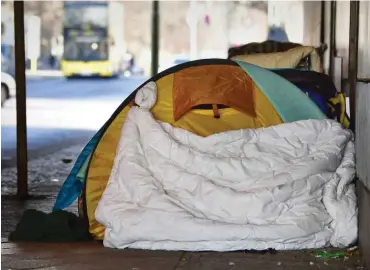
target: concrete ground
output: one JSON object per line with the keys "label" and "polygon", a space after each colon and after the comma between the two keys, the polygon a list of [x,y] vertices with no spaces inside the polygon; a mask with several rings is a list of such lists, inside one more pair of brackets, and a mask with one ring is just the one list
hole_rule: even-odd
{"label": "concrete ground", "polygon": [[[2,248],[1,269],[128,269],[132,270],[153,269],[165,270],[170,269],[210,269],[214,270],[235,269],[364,269],[359,255],[326,260],[313,256],[310,251],[266,253],[236,252],[219,253],[213,252],[174,252],[126,250],[116,250],[104,248],[100,242],[55,244],[33,243],[13,243],[8,241],[8,235],[15,227],[25,209],[33,208],[46,212],[50,212],[59,189],[67,176],[84,144],[106,120],[127,95],[140,83],[143,79],[95,80],[77,80],[67,81],[58,77],[58,74],[29,75],[27,99],[29,110],[28,114],[30,159],[29,166],[29,187],[31,198],[26,201],[17,201],[14,196],[16,192],[15,145],[15,101],[11,99],[2,110],[2,157],[1,190],[2,232],[1,230]],[[91,113],[99,107],[99,117],[91,117]],[[77,214],[77,207],[75,203],[68,210]],[[44,144],[46,142],[61,146],[56,148]]]}
{"label": "concrete ground", "polygon": [[[359,254],[335,259],[323,259],[314,257],[310,251],[278,252],[274,253],[232,252],[219,253],[215,252],[168,252],[160,251],[116,250],[103,247],[100,242],[52,244],[54,243],[13,243],[8,241],[8,235],[15,227],[25,209],[32,208],[47,212],[51,211],[57,193],[73,164],[83,145],[78,145],[29,162],[29,178],[30,194],[34,196],[28,201],[18,201],[12,196],[16,190],[16,168],[8,168],[2,169],[2,179],[1,183],[2,195],[1,202],[2,220],[2,247],[1,269],[68,269],[91,270],[95,269],[152,270],[181,269],[198,270],[251,269],[261,270],[276,269],[297,269],[301,270],[310,269],[364,269],[361,259]],[[75,204],[67,210],[77,213]]]}

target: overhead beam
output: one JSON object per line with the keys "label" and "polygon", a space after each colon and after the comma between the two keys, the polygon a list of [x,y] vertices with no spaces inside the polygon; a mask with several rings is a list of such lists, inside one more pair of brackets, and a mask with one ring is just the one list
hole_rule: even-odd
{"label": "overhead beam", "polygon": [[24,1],[13,1],[14,9],[14,27],[15,35],[14,33],[15,41],[15,69],[16,91],[16,115],[17,123],[16,127],[17,135],[17,197],[20,199],[26,199],[28,196],[28,164],[27,141],[27,132],[26,109],[26,96],[25,57],[25,42],[24,19]]}
{"label": "overhead beam", "polygon": [[359,13],[360,1],[350,1],[350,16],[349,39],[349,53],[348,70],[348,74],[350,97],[350,106],[351,128],[355,131],[356,109],[356,97],[358,65],[358,50],[359,28]]}
{"label": "overhead beam", "polygon": [[160,34],[159,25],[159,16],[160,18],[159,11],[159,1],[156,0],[152,2],[152,26],[151,55],[151,75],[153,76],[157,74],[158,73],[159,59],[159,38]]}

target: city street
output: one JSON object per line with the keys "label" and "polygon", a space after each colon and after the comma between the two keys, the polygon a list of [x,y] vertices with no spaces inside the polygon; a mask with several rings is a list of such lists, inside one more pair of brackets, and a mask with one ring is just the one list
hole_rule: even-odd
{"label": "city street", "polygon": [[[76,144],[81,144],[86,143],[101,126],[108,120],[111,115],[124,99],[138,86],[146,79],[144,78],[93,79],[79,79],[67,80],[63,78],[33,78],[27,80],[27,131],[29,155],[30,160]],[[2,168],[15,165],[16,157],[16,106],[15,97],[6,102],[4,107],[1,110],[1,119],[2,123],[1,132],[1,142],[2,150],[1,154],[2,162]]]}

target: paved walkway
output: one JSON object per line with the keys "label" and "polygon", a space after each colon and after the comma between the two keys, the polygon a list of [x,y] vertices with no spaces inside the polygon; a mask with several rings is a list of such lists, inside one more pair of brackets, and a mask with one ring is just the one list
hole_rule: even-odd
{"label": "paved walkway", "polygon": [[[51,210],[58,190],[83,146],[75,146],[37,160],[29,162],[29,171],[30,194],[34,196],[30,200],[23,202],[18,201],[11,195],[15,193],[16,172],[14,168],[3,169],[1,182],[2,194],[1,204],[2,218],[2,248],[1,269],[38,269],[99,270],[117,269],[130,270],[165,270],[169,269],[207,270],[246,269],[257,270],[282,269],[286,270],[325,269],[364,269],[358,255],[336,259],[326,260],[314,257],[309,251],[267,253],[235,252],[222,253],[210,252],[174,252],[126,250],[119,250],[104,248],[100,242],[51,244],[37,243],[12,243],[7,240],[9,232],[13,231],[24,210],[28,208],[33,208],[47,212]],[[76,212],[76,204],[67,210]]]}

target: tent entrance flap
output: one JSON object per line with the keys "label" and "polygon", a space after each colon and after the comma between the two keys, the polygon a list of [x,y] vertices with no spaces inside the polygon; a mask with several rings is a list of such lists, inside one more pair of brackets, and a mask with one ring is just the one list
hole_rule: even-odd
{"label": "tent entrance flap", "polygon": [[237,66],[215,65],[210,66],[206,69],[201,66],[184,69],[175,73],[173,81],[173,94],[174,120],[176,121],[193,107],[204,104],[222,104],[240,111],[253,117],[256,117],[255,107],[254,109],[253,83],[250,77],[241,69]]}

